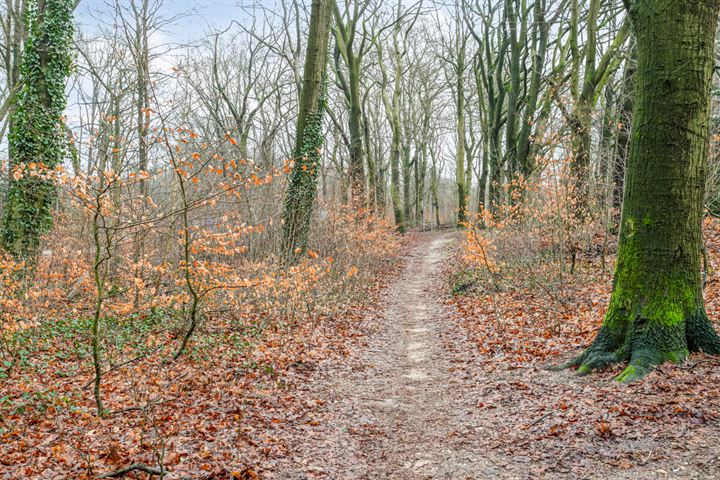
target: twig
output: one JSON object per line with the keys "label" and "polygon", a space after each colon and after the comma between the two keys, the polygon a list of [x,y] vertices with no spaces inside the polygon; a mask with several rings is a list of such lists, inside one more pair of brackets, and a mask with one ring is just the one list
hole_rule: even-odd
{"label": "twig", "polygon": [[165,467],[156,468],[143,464],[133,464],[118,470],[114,472],[107,473],[100,476],[97,478],[113,478],[120,477],[130,472],[137,470],[147,473],[151,475],[160,476],[164,475],[168,472],[163,468]]}
{"label": "twig", "polygon": [[714,212],[706,205],[704,205],[704,208],[708,214],[716,218],[720,218],[720,215]]}
{"label": "twig", "polygon": [[536,425],[545,419],[553,414],[553,412],[550,412],[540,417],[526,427],[526,429],[528,429]]}
{"label": "twig", "polygon": [[[153,349],[129,360],[122,362],[113,366],[100,375],[103,376],[129,364],[136,362],[141,359],[155,353],[161,349],[164,345],[161,345]],[[94,377],[82,388],[88,388],[94,381]]]}
{"label": "twig", "polygon": [[692,363],[688,362],[687,366],[684,369],[691,370],[700,365],[705,364],[711,364],[716,365],[720,364],[715,360],[711,360],[709,359],[707,360],[700,360],[696,362]]}
{"label": "twig", "polygon": [[153,400],[148,400],[144,406],[140,405],[133,406],[120,409],[109,412],[109,415],[115,415],[129,412],[134,411],[140,411],[145,412],[149,407],[154,406],[160,405],[168,402],[170,400],[168,399],[157,398]]}

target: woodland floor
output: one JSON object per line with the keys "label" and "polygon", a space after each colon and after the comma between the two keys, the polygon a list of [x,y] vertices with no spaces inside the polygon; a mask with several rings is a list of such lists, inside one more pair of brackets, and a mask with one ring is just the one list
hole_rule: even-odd
{"label": "woodland floor", "polygon": [[[162,444],[162,463],[169,469],[165,479],[298,479],[707,479],[720,477],[720,360],[696,354],[683,365],[664,365],[644,381],[627,386],[611,380],[623,367],[580,378],[569,372],[548,372],[543,366],[578,352],[593,336],[602,319],[610,285],[609,272],[598,275],[596,265],[568,280],[565,295],[572,303],[557,306],[544,290],[512,288],[491,295],[484,285],[456,297],[451,296],[451,273],[457,267],[456,232],[411,234],[403,240],[405,253],[399,267],[383,273],[362,307],[345,316],[300,328],[290,339],[271,331],[251,355],[215,346],[207,359],[174,364],[154,360],[108,375],[108,407],[117,413],[104,420],[94,416],[86,385],[92,377],[90,370],[69,378],[58,376],[77,358],[61,349],[63,362],[46,365],[40,378],[18,375],[0,385],[0,479],[89,479],[137,462],[152,465]],[[710,317],[720,316],[720,283],[712,278],[705,292]],[[713,265],[720,257],[720,225],[713,224],[707,248]],[[151,373],[154,380],[137,393],[138,379]],[[42,410],[36,397],[16,393],[45,391]],[[48,395],[55,390],[64,392],[61,403]],[[40,366],[45,354],[38,352],[31,359]],[[150,478],[137,471],[123,478]],[[249,362],[273,367],[249,368]],[[74,343],[58,336],[61,345]]]}
{"label": "woodland floor", "polygon": [[[479,353],[476,336],[449,299],[443,264],[450,257],[454,233],[422,234],[398,278],[388,289],[377,314],[367,316],[359,327],[361,334],[346,357],[323,362],[302,388],[305,395],[314,399],[311,424],[283,428],[284,442],[291,447],[288,455],[264,465],[262,478],[305,479],[359,479],[612,478],[617,479],[720,478],[717,374],[707,369],[717,366],[708,358],[694,358],[687,365],[664,367],[646,382],[629,387],[615,383],[607,373],[581,378],[569,372],[549,372],[535,362],[501,364],[505,360]],[[710,387],[693,383],[696,378],[713,381]]]}

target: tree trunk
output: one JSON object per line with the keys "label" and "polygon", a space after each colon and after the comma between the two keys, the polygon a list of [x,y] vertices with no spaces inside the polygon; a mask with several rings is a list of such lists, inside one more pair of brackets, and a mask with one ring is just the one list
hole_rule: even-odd
{"label": "tree trunk", "polygon": [[412,217],[411,212],[412,210],[411,189],[412,180],[411,175],[411,151],[410,142],[411,138],[407,130],[404,136],[404,144],[402,148],[401,166],[402,170],[402,182],[403,186],[402,193],[403,215],[406,225],[409,223],[412,227]]}
{"label": "tree trunk", "polygon": [[600,210],[605,211],[609,198],[611,195],[610,190],[605,186],[609,184],[609,176],[614,159],[614,151],[615,143],[614,139],[617,122],[616,93],[615,86],[609,84],[605,89],[604,96],[603,117],[600,135],[600,139],[597,166],[596,179],[595,183],[602,187],[598,198]]}
{"label": "tree trunk", "polygon": [[314,0],[312,5],[308,44],[304,70],[303,86],[301,96],[295,150],[295,160],[286,197],[284,219],[283,251],[285,258],[293,260],[306,250],[317,186],[317,176],[320,169],[320,159],[323,142],[322,125],[325,106],[324,91],[326,87],[325,73],[333,0]]}
{"label": "tree trunk", "polygon": [[[19,0],[14,2],[10,0],[7,4],[7,14],[4,29],[5,33],[4,60],[8,94],[6,115],[8,115],[8,122],[3,127],[3,136],[6,126],[13,130],[13,119],[15,108],[17,90],[22,86],[20,82],[20,66],[22,61],[23,47],[27,36],[27,32],[25,20],[27,11],[26,0]],[[14,157],[13,146],[10,142],[8,148],[8,174],[12,171],[14,165],[13,161]]]}
{"label": "tree trunk", "polygon": [[[41,0],[29,6],[28,16],[29,34],[22,59],[19,80],[22,84],[12,116],[9,145],[14,167],[22,167],[41,172],[46,168],[51,171],[63,162],[67,154],[65,126],[62,117],[66,104],[65,85],[72,63],[73,14],[74,2],[67,0]],[[52,210],[56,196],[56,187],[54,182],[41,176],[33,177],[26,171],[16,179],[11,173],[0,238],[2,245],[9,253],[33,263],[40,244],[40,238],[52,226]]]}
{"label": "tree trunk", "polygon": [[350,151],[350,161],[349,170],[350,186],[352,197],[352,204],[357,209],[365,207],[366,202],[365,185],[363,135],[362,120],[362,110],[360,88],[360,60],[354,57],[352,65],[348,67],[349,72],[350,100],[351,98],[349,117]]}
{"label": "tree trunk", "polygon": [[630,134],[634,103],[635,90],[634,85],[637,62],[637,50],[634,39],[632,39],[633,45],[630,55],[626,63],[623,79],[623,100],[619,114],[619,120],[620,124],[617,136],[612,176],[612,208],[619,213],[615,215],[614,222],[619,223],[619,215],[622,205],[622,198],[625,173],[629,150]]}
{"label": "tree trunk", "polygon": [[532,128],[538,117],[538,106],[540,99],[540,92],[549,34],[549,24],[545,20],[545,1],[536,0],[534,8],[533,36],[532,51],[532,69],[526,105],[518,141],[518,162],[521,172],[527,179],[535,169],[535,159],[531,151],[531,144],[533,143]]}
{"label": "tree trunk", "polygon": [[592,140],[591,134],[593,105],[585,98],[579,98],[576,102],[573,112],[570,119],[570,129],[572,133],[572,145],[573,155],[571,163],[571,170],[574,183],[574,194],[578,203],[578,214],[581,215],[585,213],[588,202],[589,188],[590,158],[590,152]]}
{"label": "tree trunk", "polygon": [[634,2],[626,1],[635,30],[638,50],[637,91],[631,145],[625,188],[619,248],[612,295],[604,323],[594,342],[581,356],[566,365],[579,367],[580,375],[603,367],[610,363],[629,360],[629,365],[617,380],[628,382],[641,378],[655,366],[667,360],[682,361],[692,350],[720,354],[720,339],[714,331],[705,312],[700,276],[702,211],[709,136],[709,98],[713,68],[713,52],[719,0],[639,0]]}
{"label": "tree trunk", "polygon": [[518,103],[520,96],[521,70],[521,43],[518,37],[518,13],[515,9],[514,3],[518,0],[505,0],[505,19],[509,27],[510,60],[508,64],[510,72],[510,79],[508,93],[505,134],[506,158],[505,162],[510,173],[509,177],[513,177],[518,173],[517,150]]}
{"label": "tree trunk", "polygon": [[432,163],[431,168],[431,182],[430,186],[431,200],[432,205],[435,215],[435,223],[438,228],[440,225],[439,201],[438,192],[438,176],[437,153],[437,148],[430,148],[430,155]]}
{"label": "tree trunk", "polygon": [[416,224],[424,224],[424,206],[423,202],[425,189],[428,160],[428,140],[430,133],[430,123],[432,115],[432,103],[427,103],[423,105],[424,111],[419,149],[420,151],[415,164],[415,220]]}
{"label": "tree trunk", "polygon": [[[364,140],[361,86],[360,82],[363,57],[366,51],[361,45],[359,49],[354,49],[354,40],[361,13],[365,9],[360,7],[359,3],[355,3],[352,15],[348,18],[344,18],[336,2],[332,2],[332,12],[335,19],[335,27],[333,31],[336,41],[336,73],[346,99],[349,109],[348,127],[350,140],[349,147],[349,169],[348,173],[352,206],[358,210],[366,207],[366,190],[364,156]],[[340,56],[344,61],[347,68],[347,78],[346,80],[338,64]]]}
{"label": "tree trunk", "polygon": [[589,188],[590,166],[590,152],[592,141],[592,117],[598,95],[606,81],[619,65],[618,52],[625,42],[629,30],[627,21],[624,21],[612,42],[599,61],[596,61],[597,49],[598,17],[600,12],[601,0],[590,0],[587,13],[587,41],[583,50],[584,64],[583,78],[580,82],[580,60],[577,45],[577,7],[577,2],[574,1],[571,24],[571,49],[573,60],[572,84],[571,91],[575,105],[569,116],[569,126],[573,137],[572,146],[574,155],[571,168],[574,179],[578,216],[582,216],[587,211]]}
{"label": "tree trunk", "polygon": [[[148,0],[142,0],[142,11],[136,15],[136,36],[135,40],[136,56],[135,60],[136,64],[137,86],[136,110],[137,122],[138,148],[138,170],[143,171],[148,170],[148,148],[147,137],[149,129],[150,101],[148,88],[150,81],[149,73],[148,30]],[[142,196],[148,196],[148,183],[140,176],[140,185]]]}
{"label": "tree trunk", "polygon": [[373,214],[377,214],[377,189],[378,191],[377,182],[377,167],[370,148],[371,140],[369,120],[367,116],[367,105],[363,109],[363,130],[365,145],[365,153],[367,162],[368,184],[369,189],[368,194],[369,203],[368,208]]}
{"label": "tree trunk", "polygon": [[[404,233],[406,228],[402,203],[400,192],[400,158],[401,152],[399,118],[398,116],[393,116],[392,140],[390,153],[391,175],[391,197],[396,228],[400,233]],[[398,125],[394,124],[398,121]]]}
{"label": "tree trunk", "polygon": [[459,27],[456,32],[457,38],[456,44],[457,62],[455,66],[456,70],[456,169],[455,173],[458,199],[457,226],[462,228],[467,220],[467,195],[465,173],[465,108],[464,76],[465,68],[465,41],[460,39]]}
{"label": "tree trunk", "polygon": [[487,140],[483,138],[482,160],[481,158],[480,175],[478,181],[478,187],[477,208],[478,214],[488,207],[486,201],[487,194],[487,190],[489,163],[489,158]]}
{"label": "tree trunk", "polygon": [[378,63],[382,77],[381,94],[387,119],[391,128],[392,136],[390,150],[390,190],[395,226],[400,233],[404,233],[406,228],[404,212],[400,190],[400,165],[402,133],[400,118],[400,97],[402,93],[402,81],[403,57],[399,48],[399,40],[401,24],[397,22],[393,31],[394,61],[394,75],[392,97],[388,96],[386,88],[389,84],[389,76],[383,60],[383,50],[381,42],[375,42],[379,59]]}
{"label": "tree trunk", "polygon": [[[498,42],[500,46],[495,64],[494,73],[488,72],[487,82],[488,86],[488,115],[490,120],[489,133],[490,154],[488,158],[488,191],[490,212],[495,214],[502,203],[502,188],[501,175],[503,155],[500,134],[502,127],[503,107],[506,94],[503,78],[505,52],[507,48],[507,42],[502,40],[498,30]],[[493,57],[490,51],[489,34],[486,34],[485,48],[487,61],[492,65]]]}
{"label": "tree trunk", "polygon": [[387,167],[383,160],[382,149],[382,145],[380,141],[376,139],[374,143],[374,158],[381,160],[375,163],[377,170],[376,193],[377,209],[379,217],[384,217],[386,210],[386,184],[387,186],[386,177],[386,171]]}

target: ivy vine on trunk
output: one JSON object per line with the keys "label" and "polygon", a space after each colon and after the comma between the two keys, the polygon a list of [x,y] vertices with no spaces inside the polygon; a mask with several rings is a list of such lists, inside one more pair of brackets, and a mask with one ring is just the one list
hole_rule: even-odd
{"label": "ivy vine on trunk", "polygon": [[312,5],[311,21],[300,103],[294,161],[285,200],[283,240],[283,253],[286,260],[293,264],[306,251],[317,187],[317,179],[321,164],[322,147],[324,142],[323,121],[326,106],[327,80],[326,67],[333,0],[315,0]]}
{"label": "ivy vine on trunk", "polygon": [[56,195],[55,183],[45,175],[30,175],[31,171],[42,173],[52,170],[63,162],[67,154],[67,140],[62,116],[67,102],[65,91],[66,80],[71,70],[72,62],[73,20],[74,0],[38,0],[29,2],[27,14],[28,36],[20,69],[20,80],[22,86],[18,93],[16,107],[12,115],[9,143],[14,168],[8,190],[0,234],[0,241],[5,249],[16,257],[32,262],[38,250],[41,236],[52,226],[52,209]]}

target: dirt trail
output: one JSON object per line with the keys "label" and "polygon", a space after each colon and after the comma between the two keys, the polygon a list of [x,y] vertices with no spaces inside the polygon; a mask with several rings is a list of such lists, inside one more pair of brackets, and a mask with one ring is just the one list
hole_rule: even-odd
{"label": "dirt trail", "polygon": [[[718,424],[711,420],[676,418],[677,425],[659,436],[652,417],[632,420],[629,416],[609,416],[610,408],[648,396],[675,408],[672,389],[650,384],[631,390],[602,376],[578,377],[566,372],[549,372],[533,364],[488,369],[495,361],[481,355],[455,309],[442,303],[447,289],[441,272],[455,233],[424,234],[408,257],[402,273],[386,291],[375,315],[368,315],[357,328],[361,335],[352,345],[350,355],[323,362],[297,389],[307,406],[277,427],[272,440],[284,454],[262,461],[262,479],[415,479],[584,479],[645,480],[718,478]],[[598,420],[607,418],[614,432],[607,438],[597,433]],[[618,400],[606,406],[598,397],[607,395]]]}
{"label": "dirt trail", "polygon": [[457,329],[451,332],[450,309],[441,303],[442,283],[440,279],[443,259],[453,234],[430,234],[414,249],[400,277],[387,292],[381,318],[368,318],[366,344],[357,347],[350,357],[324,365],[319,380],[309,387],[326,401],[323,418],[317,419],[321,428],[309,429],[299,445],[289,445],[295,451],[294,464],[280,467],[272,474],[272,478],[331,478],[454,479],[495,477],[498,471],[491,467],[483,454],[471,450],[469,438],[476,427],[477,402],[465,389],[466,378],[462,369],[453,368],[453,352],[446,348],[465,339],[454,337],[452,343],[447,341],[449,335],[458,335]]}

